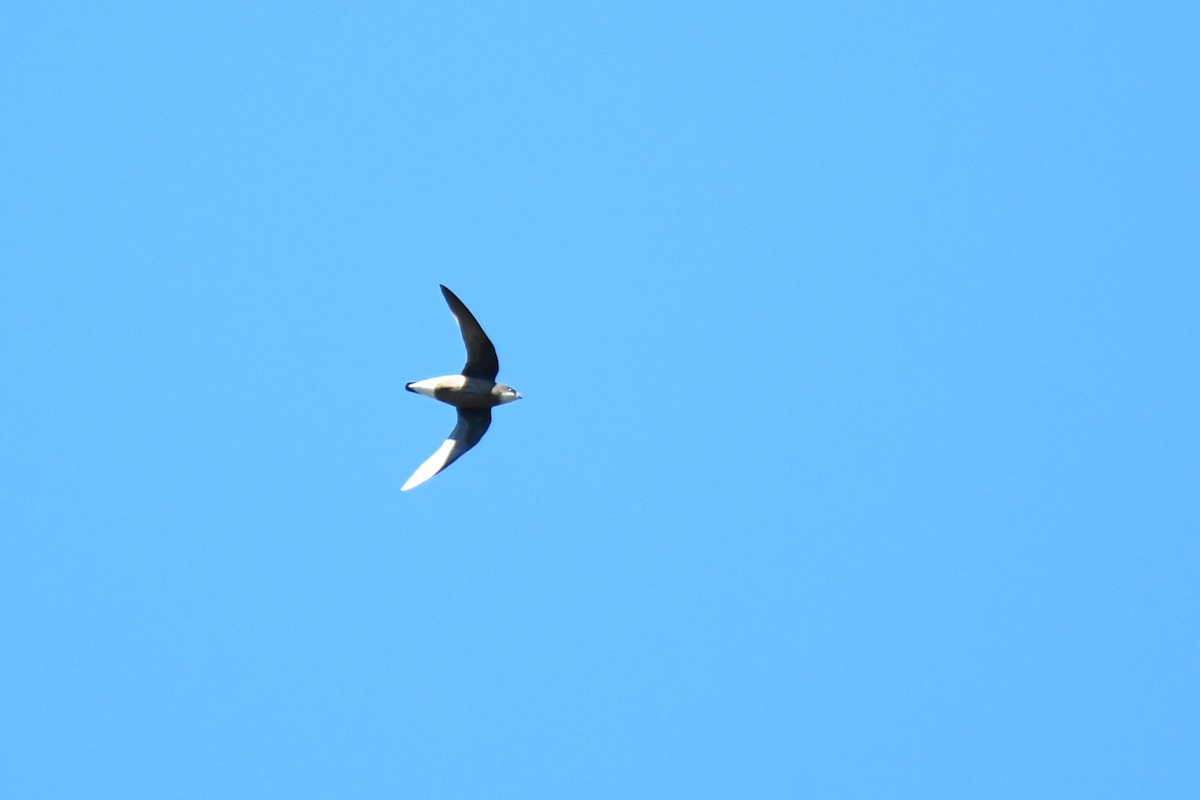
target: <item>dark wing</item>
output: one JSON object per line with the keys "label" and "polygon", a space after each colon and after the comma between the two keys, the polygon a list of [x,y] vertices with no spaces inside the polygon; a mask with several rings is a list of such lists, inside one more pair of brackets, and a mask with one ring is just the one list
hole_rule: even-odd
{"label": "dark wing", "polygon": [[495,381],[499,368],[498,358],[494,346],[479,324],[475,317],[457,296],[445,286],[441,285],[441,290],[461,329],[462,335],[467,351],[467,361],[461,372],[464,376],[480,378],[491,381]]}
{"label": "dark wing", "polygon": [[451,464],[478,443],[490,426],[491,420],[491,409],[458,409],[458,422],[443,445],[419,467],[401,488],[404,492],[427,481]]}

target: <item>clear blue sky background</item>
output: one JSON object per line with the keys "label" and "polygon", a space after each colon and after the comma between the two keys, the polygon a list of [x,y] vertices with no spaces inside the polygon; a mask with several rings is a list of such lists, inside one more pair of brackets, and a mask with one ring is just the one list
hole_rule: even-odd
{"label": "clear blue sky background", "polygon": [[[439,4],[10,4],[0,16],[0,635],[0,796],[15,798],[1194,798],[1200,795],[1200,53],[1195,3],[569,3]],[[398,487],[453,426],[451,409],[402,390],[405,382],[458,370],[463,346],[436,284],[456,289],[498,344],[504,379],[527,398],[501,410],[482,445],[426,486],[402,495]]]}

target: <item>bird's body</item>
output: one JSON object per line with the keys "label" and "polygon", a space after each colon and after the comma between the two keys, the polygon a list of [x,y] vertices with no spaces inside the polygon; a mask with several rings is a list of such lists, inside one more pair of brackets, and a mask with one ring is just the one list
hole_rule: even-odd
{"label": "bird's body", "polygon": [[410,391],[424,395],[460,408],[490,408],[519,398],[506,394],[506,390],[511,391],[511,387],[482,379],[458,374],[427,379],[407,384],[406,388]]}
{"label": "bird's body", "polygon": [[406,384],[408,390],[455,406],[458,410],[458,422],[449,437],[437,451],[419,467],[401,489],[407,490],[427,481],[477,444],[491,425],[491,408],[522,398],[513,388],[495,381],[499,368],[498,359],[493,345],[475,318],[462,302],[446,286],[440,286],[443,294],[461,328],[468,357],[461,374],[431,378]]}

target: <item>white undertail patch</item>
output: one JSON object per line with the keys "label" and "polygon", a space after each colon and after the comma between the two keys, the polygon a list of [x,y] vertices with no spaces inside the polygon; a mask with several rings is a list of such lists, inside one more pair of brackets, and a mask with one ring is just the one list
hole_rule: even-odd
{"label": "white undertail patch", "polygon": [[435,397],[434,391],[438,386],[440,379],[436,378],[432,378],[407,384],[407,388],[412,391],[431,398]]}

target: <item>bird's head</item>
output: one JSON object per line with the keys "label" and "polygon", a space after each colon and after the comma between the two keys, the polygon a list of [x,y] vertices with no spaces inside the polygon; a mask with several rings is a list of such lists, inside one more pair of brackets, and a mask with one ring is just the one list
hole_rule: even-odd
{"label": "bird's head", "polygon": [[493,388],[493,393],[497,398],[501,404],[512,402],[516,400],[522,399],[521,395],[514,389],[510,386],[502,384],[498,384]]}

